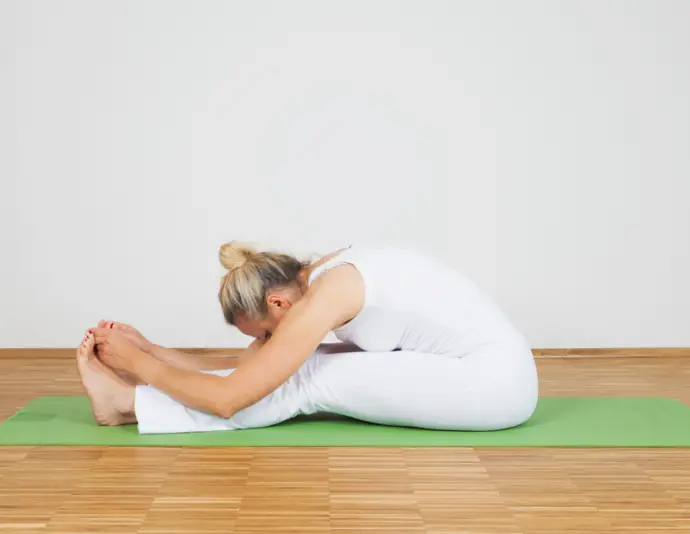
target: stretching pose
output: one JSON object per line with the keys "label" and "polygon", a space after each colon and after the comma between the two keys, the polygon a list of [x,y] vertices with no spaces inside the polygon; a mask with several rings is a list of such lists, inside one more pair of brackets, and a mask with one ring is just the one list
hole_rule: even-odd
{"label": "stretching pose", "polygon": [[[311,265],[284,254],[255,251],[231,242],[221,247],[220,258],[227,271],[218,294],[226,321],[255,339],[235,369],[218,370],[225,361],[204,361],[150,344],[131,327],[102,323],[88,334],[78,353],[79,368],[97,419],[106,425],[138,422],[140,433],[183,432],[247,428],[275,424],[302,413],[330,412],[380,424],[459,430],[495,430],[519,425],[529,419],[536,406],[538,391],[536,366],[526,341],[494,304],[460,273],[417,251],[397,248],[345,249],[334,253]],[[321,344],[331,330],[343,342],[356,348]]]}

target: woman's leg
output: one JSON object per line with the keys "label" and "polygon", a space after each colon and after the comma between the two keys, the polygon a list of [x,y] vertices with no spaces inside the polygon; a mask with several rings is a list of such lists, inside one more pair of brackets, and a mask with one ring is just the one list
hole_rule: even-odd
{"label": "woman's leg", "polygon": [[459,358],[403,351],[386,353],[354,353],[317,357],[310,380],[309,393],[315,410],[334,413],[378,424],[452,430],[494,430],[516,426],[526,421],[534,412],[538,395],[536,368],[531,354],[500,352],[478,354]]}
{"label": "woman's leg", "polygon": [[[302,384],[296,374],[276,390],[256,403],[236,413],[230,418],[226,419],[187,407],[151,386],[136,386],[134,406],[140,434],[161,434],[191,432],[205,432],[223,430],[237,430],[271,426],[295,417],[304,412],[305,403]],[[228,376],[234,369],[202,372],[222,376]]]}
{"label": "woman's leg", "polygon": [[[339,343],[321,345],[316,353],[292,376],[277,389],[256,403],[236,413],[228,420],[196,410],[187,407],[151,386],[136,386],[135,411],[139,426],[139,434],[163,433],[202,432],[221,430],[236,430],[272,426],[302,414],[313,414],[315,410],[309,394],[315,368],[316,356],[327,357],[348,351],[358,350],[352,346]],[[228,376],[234,369],[202,371],[211,374]],[[254,353],[248,349],[246,358]]]}
{"label": "woman's leg", "polygon": [[[128,383],[99,361],[95,355],[93,336],[89,335],[77,351],[77,365],[83,385],[91,402],[95,419],[99,424],[113,426],[137,423],[141,434],[160,433],[202,432],[208,431],[252,428],[270,426],[299,415],[307,405],[304,393],[304,381],[298,372],[278,389],[257,403],[237,413],[228,420],[188,408],[152,387],[145,385],[135,385]],[[231,374],[233,369],[206,372],[221,375]]]}
{"label": "woman's leg", "polygon": [[[378,424],[452,430],[494,430],[516,426],[526,421],[534,412],[538,395],[536,368],[531,354],[513,354],[508,351],[470,355],[460,359],[405,351],[385,353],[350,352],[342,353],[338,345],[323,347],[281,387],[257,403],[239,412],[229,419],[224,419],[188,408],[152,387],[127,385],[94,357],[92,337],[78,352],[78,363],[83,382],[93,406],[95,418],[101,423],[113,425],[138,422],[140,433],[198,432],[271,426],[301,414],[330,412]],[[234,370],[214,372],[227,375]]]}

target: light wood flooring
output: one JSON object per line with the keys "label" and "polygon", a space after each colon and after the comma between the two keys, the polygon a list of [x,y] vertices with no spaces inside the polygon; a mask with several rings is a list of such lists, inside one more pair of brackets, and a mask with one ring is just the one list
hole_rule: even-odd
{"label": "light wood flooring", "polygon": [[[514,533],[690,533],[690,449],[519,449],[215,448],[0,447],[0,532],[28,534],[106,532],[151,534],[258,533]],[[690,358],[538,359],[542,395],[662,395],[690,403]],[[72,360],[57,358],[0,358],[0,420],[5,418],[36,396],[82,394]]]}

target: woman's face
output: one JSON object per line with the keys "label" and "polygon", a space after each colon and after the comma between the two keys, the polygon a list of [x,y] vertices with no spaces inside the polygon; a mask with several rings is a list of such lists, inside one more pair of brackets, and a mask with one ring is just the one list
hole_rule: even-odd
{"label": "woman's face", "polygon": [[275,312],[270,306],[266,317],[259,319],[249,319],[244,316],[237,318],[236,323],[237,328],[245,335],[258,339],[268,339],[275,329],[276,328],[285,312]]}
{"label": "woman's face", "polygon": [[245,316],[238,317],[236,321],[237,328],[244,334],[257,339],[268,339],[275,330],[280,322],[288,311],[301,296],[301,292],[287,291],[283,291],[269,295],[267,299],[267,313],[262,319],[252,319]]}

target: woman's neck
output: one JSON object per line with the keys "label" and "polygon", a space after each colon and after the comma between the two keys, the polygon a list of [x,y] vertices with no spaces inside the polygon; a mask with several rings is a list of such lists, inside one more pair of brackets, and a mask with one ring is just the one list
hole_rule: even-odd
{"label": "woman's neck", "polygon": [[343,252],[347,250],[352,247],[345,247],[320,258],[314,262],[310,264],[305,267],[300,275],[299,280],[301,288],[303,293],[306,293],[308,286],[308,282],[309,278],[313,272],[315,270],[327,262],[336,257]]}

